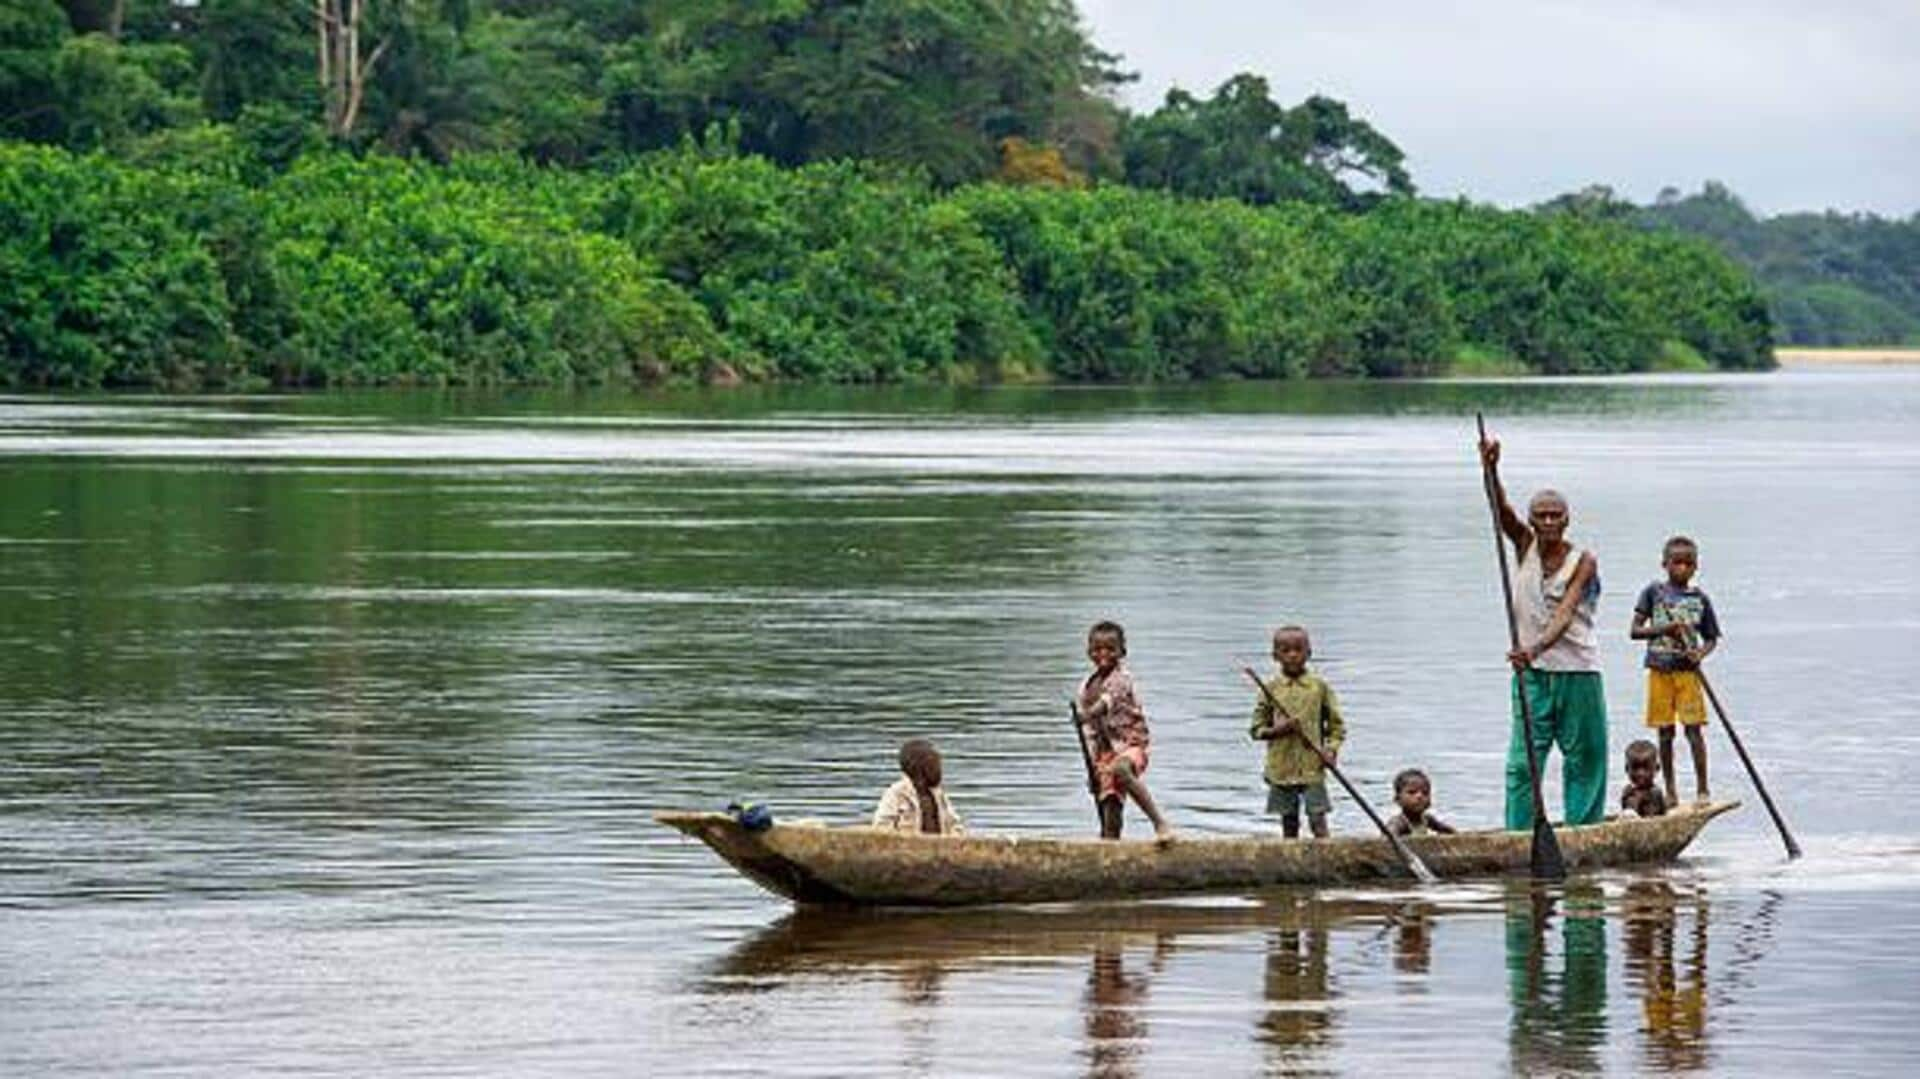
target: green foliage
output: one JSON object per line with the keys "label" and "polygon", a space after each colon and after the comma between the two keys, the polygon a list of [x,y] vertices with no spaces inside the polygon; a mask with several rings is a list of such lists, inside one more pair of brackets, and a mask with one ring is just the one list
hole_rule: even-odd
{"label": "green foliage", "polygon": [[27,0],[0,13],[0,135],[84,149],[121,147],[137,136],[198,120],[200,109],[194,85],[197,74],[190,51],[175,44],[122,44],[100,34],[67,35],[65,16],[55,4]]}
{"label": "green foliage", "polygon": [[923,185],[879,178],[868,169],[838,163],[785,171],[760,158],[714,158],[692,151],[654,158],[614,178],[600,206],[600,227],[656,261],[666,276],[698,298],[755,374],[842,381],[896,380],[940,375],[961,364],[993,366],[1037,361],[1037,349],[1020,317],[998,255],[964,214],[939,203]]}
{"label": "green foliage", "polygon": [[194,198],[190,179],[132,169],[94,155],[82,158],[47,149],[0,144],[0,384],[20,386],[193,385],[205,370],[224,370],[236,354],[230,303],[214,258],[179,214]]}
{"label": "green foliage", "polygon": [[1507,378],[1527,375],[1531,373],[1527,365],[1502,350],[1467,343],[1456,346],[1444,370],[1445,376],[1456,378]]}
{"label": "green foliage", "polygon": [[[670,146],[717,123],[738,121],[742,149],[788,165],[856,156],[924,168],[940,183],[955,183],[988,175],[996,166],[999,141],[1011,135],[1067,147],[1070,164],[1086,172],[1111,138],[1096,129],[1109,114],[1088,106],[1116,77],[1109,58],[1092,47],[1069,0],[910,0],[885,4],[845,0],[649,0],[628,14],[633,29],[607,51],[604,90],[617,144],[630,150]],[[587,21],[599,17],[590,4],[578,8]]]}
{"label": "green foliage", "polygon": [[1118,381],[1236,376],[1416,376],[1443,373],[1464,342],[1549,373],[1650,370],[1665,340],[1679,341],[1722,366],[1749,367],[1769,363],[1767,314],[1744,277],[1706,249],[1600,222],[1557,221],[1463,205],[1392,201],[1365,215],[1346,215],[1294,203],[1262,210],[1227,201],[1196,203],[1121,189],[1074,192],[988,187],[962,191],[954,196],[1005,253],[1056,375],[1061,378]]}
{"label": "green foliage", "polygon": [[0,136],[39,142],[57,142],[65,131],[65,117],[56,91],[55,62],[67,33],[67,18],[55,0],[12,0],[0,6]]}
{"label": "green foliage", "polygon": [[322,108],[315,70],[315,34],[311,4],[290,4],[282,0],[219,0],[198,4],[199,23],[188,39],[201,69],[203,101],[209,117],[230,122],[252,108],[281,108],[297,113],[317,126]]}
{"label": "green foliage", "polygon": [[[1540,207],[1549,213],[1600,214],[1649,228],[1690,235],[1709,242],[1757,277],[1785,343],[1808,345],[1898,344],[1920,340],[1920,213],[1902,222],[1870,215],[1790,214],[1760,220],[1723,184],[1708,181],[1698,193],[1682,196],[1676,189],[1665,189],[1651,206],[1637,207],[1602,187],[1562,196]],[[1714,275],[1724,273],[1718,260],[1698,264]],[[1723,326],[1701,332],[1725,334],[1730,328]]]}
{"label": "green foliage", "polygon": [[548,13],[525,19],[491,13],[478,20],[466,38],[484,70],[483,77],[491,87],[491,121],[494,144],[514,148],[536,161],[582,164],[610,147],[610,132],[604,121],[606,106],[598,87],[604,65],[604,49],[587,28],[560,15]]}
{"label": "green foliage", "polygon": [[1772,288],[1773,302],[1785,339],[1792,343],[1819,346],[1844,346],[1870,344],[1920,344],[1920,314],[1913,313],[1878,295],[1849,284],[1826,282],[1809,284],[1782,284]]}
{"label": "green foliage", "polygon": [[1697,355],[1718,368],[1770,363],[1768,312],[1747,277],[1702,243],[1587,216],[1510,213],[1460,204],[1392,199],[1361,215],[1292,201],[1264,208],[1107,186],[1080,190],[984,183],[941,194],[923,180],[856,163],[783,168],[765,159],[692,146],[601,172],[541,168],[513,155],[462,156],[449,165],[317,151],[287,164],[266,159],[277,147],[242,124],[173,129],[131,142],[124,161],[14,145],[0,155],[1,380],[22,385],[572,384],[731,377],[867,382],[998,377],[1133,382],[1231,377],[1418,376],[1442,373],[1477,355],[1500,356],[1545,372],[1640,371]]}
{"label": "green foliage", "polygon": [[510,186],[482,184],[426,166],[328,156],[302,163],[264,193],[274,269],[285,292],[298,298],[292,332],[278,347],[275,376],[279,382],[373,383],[412,382],[467,384],[603,382],[690,372],[696,363],[725,354],[703,312],[650,272],[633,254],[608,237],[587,233],[553,210],[516,199]]}
{"label": "green foliage", "polygon": [[[1169,92],[1162,107],[1149,115],[1128,118],[1122,127],[1120,145],[1127,183],[1197,197],[1229,197],[1260,206],[1290,200],[1358,206],[1379,192],[1404,195],[1414,192],[1400,149],[1364,121],[1352,117],[1341,102],[1316,95],[1290,110],[1272,101],[1266,80],[1244,72],[1231,78],[1204,102],[1177,88]],[[1353,189],[1353,179],[1373,187],[1370,193]]]}
{"label": "green foliage", "polygon": [[1771,325],[1763,302],[1746,275],[1705,246],[1675,237],[1641,233],[1602,214],[1497,214],[1464,205],[1410,204],[1392,210],[1415,221],[1408,226],[1442,241],[1435,253],[1450,288],[1460,341],[1503,348],[1534,368],[1549,373],[1648,371],[1665,340],[1681,341],[1723,368],[1757,368],[1771,365]]}
{"label": "green foliage", "polygon": [[423,166],[321,154],[255,191],[238,181],[246,166],[222,167],[237,145],[223,129],[208,129],[201,142],[225,151],[199,155],[190,167],[156,150],[153,168],[135,169],[99,158],[21,147],[0,148],[0,381],[39,386],[453,383],[575,383],[690,376],[731,354],[699,305],[611,238],[584,231],[554,208],[565,199],[523,200],[515,192],[542,182],[531,170],[515,184],[485,184]]}
{"label": "green foliage", "polygon": [[1668,373],[1697,373],[1712,370],[1711,366],[1697,350],[1682,341],[1669,340],[1663,342],[1653,364],[1652,370]]}

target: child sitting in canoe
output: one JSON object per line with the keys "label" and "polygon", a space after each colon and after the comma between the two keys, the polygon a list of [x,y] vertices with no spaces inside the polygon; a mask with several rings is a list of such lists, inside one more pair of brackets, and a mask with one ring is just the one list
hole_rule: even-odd
{"label": "child sitting in canoe", "polygon": [[1148,766],[1149,734],[1146,718],[1138,697],[1136,684],[1124,661],[1127,651],[1124,629],[1117,623],[1103,620],[1090,628],[1086,652],[1095,669],[1080,686],[1075,702],[1082,736],[1093,761],[1102,839],[1118,839],[1122,832],[1124,799],[1130,797],[1148,817],[1160,842],[1170,841],[1174,834],[1141,778]]}
{"label": "child sitting in canoe", "polygon": [[1659,759],[1654,744],[1642,738],[1629,744],[1624,752],[1628,783],[1621,796],[1622,816],[1630,813],[1643,818],[1663,816],[1667,811],[1667,802],[1654,781],[1659,771]]}
{"label": "child sitting in canoe", "polygon": [[888,831],[942,835],[960,835],[965,833],[964,824],[953,808],[942,786],[942,760],[934,744],[924,739],[912,739],[903,744],[899,753],[899,766],[904,776],[885,791],[874,813],[871,827]]}
{"label": "child sitting in canoe", "polygon": [[1398,773],[1393,780],[1395,801],[1400,811],[1388,821],[1388,829],[1397,835],[1455,834],[1456,829],[1430,813],[1431,797],[1431,783],[1426,774],[1418,768],[1407,768]]}
{"label": "child sitting in canoe", "polygon": [[1297,625],[1288,625],[1274,631],[1271,651],[1280,668],[1256,703],[1249,731],[1251,738],[1268,742],[1265,758],[1264,778],[1269,787],[1267,812],[1280,815],[1284,837],[1298,837],[1303,801],[1313,836],[1328,836],[1327,814],[1331,810],[1324,779],[1325,766],[1313,747],[1316,743],[1335,763],[1345,736],[1345,724],[1335,693],[1326,682],[1306,669],[1312,650],[1307,630]]}

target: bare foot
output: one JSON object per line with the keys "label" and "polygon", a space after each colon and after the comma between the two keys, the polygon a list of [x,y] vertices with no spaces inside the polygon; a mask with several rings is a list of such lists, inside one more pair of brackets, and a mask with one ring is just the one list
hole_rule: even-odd
{"label": "bare foot", "polygon": [[1680,804],[1677,793],[1677,789],[1672,786],[1665,787],[1665,798],[1666,802],[1669,807],[1675,807]]}
{"label": "bare foot", "polygon": [[1171,826],[1163,825],[1157,827],[1154,841],[1157,846],[1164,848],[1173,844],[1177,839],[1177,835]]}
{"label": "bare foot", "polygon": [[1703,788],[1697,791],[1695,802],[1700,803],[1706,803],[1712,800],[1708,790]]}

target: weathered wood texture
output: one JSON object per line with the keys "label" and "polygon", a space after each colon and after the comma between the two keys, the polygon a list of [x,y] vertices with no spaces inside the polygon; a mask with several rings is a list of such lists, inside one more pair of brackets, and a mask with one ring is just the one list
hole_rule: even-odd
{"label": "weathered wood texture", "polygon": [[[1239,890],[1279,884],[1329,884],[1410,878],[1385,838],[1359,835],[1321,840],[1288,840],[1264,837],[1183,838],[1164,848],[1149,840],[1110,841],[1012,836],[941,837],[875,831],[867,828],[776,824],[765,832],[751,833],[725,814],[668,812],[655,819],[703,842],[743,874],[774,893],[804,905],[865,906],[958,906],[1152,896]],[[1737,801],[1689,805],[1654,820],[1626,819],[1557,830],[1569,869],[1656,863],[1674,859],[1713,817],[1737,807]],[[1526,832],[1492,831],[1412,838],[1409,843],[1441,878],[1486,876],[1525,871],[1532,837]]]}

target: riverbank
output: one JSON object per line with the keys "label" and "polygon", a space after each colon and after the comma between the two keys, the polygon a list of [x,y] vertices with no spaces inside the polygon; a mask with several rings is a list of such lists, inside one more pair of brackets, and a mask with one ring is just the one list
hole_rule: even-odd
{"label": "riverbank", "polygon": [[1920,365],[1920,347],[1877,347],[1851,348],[1776,348],[1775,355],[1781,366],[1813,366],[1843,364],[1901,365]]}
{"label": "riverbank", "polygon": [[0,262],[22,286],[0,300],[0,388],[212,390],[382,386],[529,387],[759,382],[894,383],[1044,379],[1086,383],[1431,376],[1454,346],[1554,374],[1637,373],[1669,348],[1719,369],[1763,369],[1771,333],[1762,296],[1739,267],[1699,243],[1601,221],[1412,199],[1391,199],[1362,214],[1291,201],[1262,207],[1112,186],[1075,190],[983,183],[947,189],[845,163],[786,168],[764,159],[681,150],[650,155],[607,170],[550,170],[510,157],[467,157],[447,166],[318,150],[277,166],[222,142],[243,166],[199,152],[135,163],[16,144],[0,145],[0,184],[17,227],[0,236]]}

